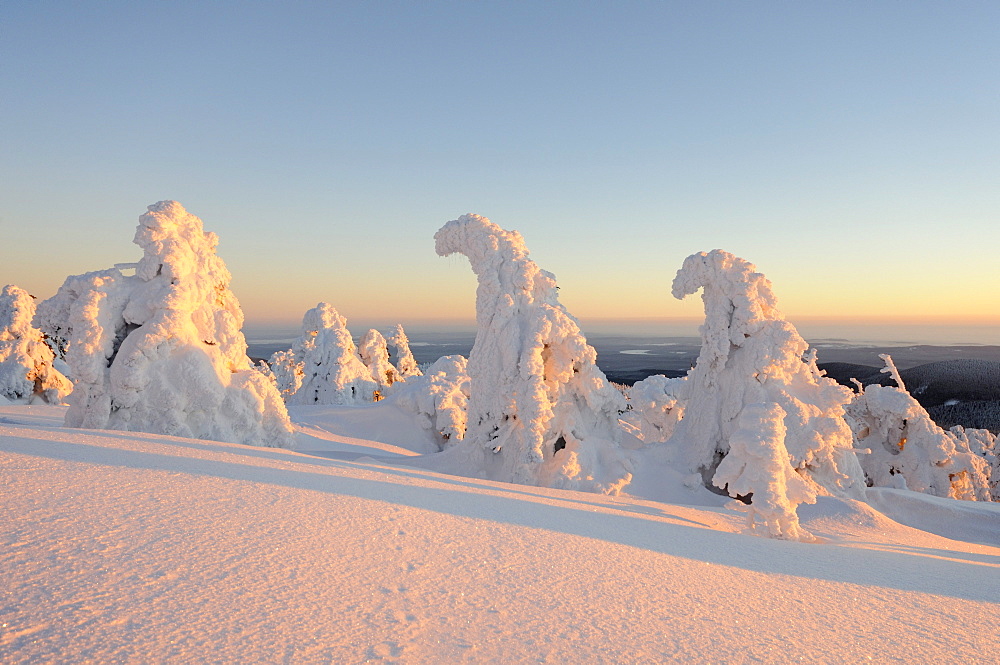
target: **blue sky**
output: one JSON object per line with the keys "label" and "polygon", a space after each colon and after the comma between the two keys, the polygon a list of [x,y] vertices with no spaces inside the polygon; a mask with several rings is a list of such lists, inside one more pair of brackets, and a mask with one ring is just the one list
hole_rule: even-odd
{"label": "blue sky", "polygon": [[137,259],[131,240],[137,217],[155,200],[177,199],[215,231],[249,320],[294,319],[323,299],[352,319],[472,318],[475,282],[465,259],[436,257],[432,235],[444,222],[474,211],[523,234],[535,260],[558,277],[563,303],[580,318],[698,317],[699,300],[673,301],[669,281],[688,253],[719,248],[741,255],[770,277],[788,318],[1000,320],[1000,3],[494,2],[349,3],[49,2],[42,0],[0,6],[0,283],[17,283],[42,298],[52,294],[66,276]]}

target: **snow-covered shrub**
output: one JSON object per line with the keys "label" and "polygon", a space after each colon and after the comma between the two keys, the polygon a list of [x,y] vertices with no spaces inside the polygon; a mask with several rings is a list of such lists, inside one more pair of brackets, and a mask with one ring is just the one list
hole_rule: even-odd
{"label": "snow-covered shrub", "polygon": [[628,395],[632,416],[638,426],[641,438],[647,442],[662,442],[670,438],[677,424],[683,416],[686,402],[687,377],[669,378],[662,375],[652,375],[634,384],[628,391]]}
{"label": "snow-covered shrub", "polygon": [[54,353],[46,343],[42,331],[31,325],[36,309],[34,298],[22,289],[14,285],[7,285],[0,292],[0,395],[9,400],[37,400],[52,404],[60,404],[72,390],[72,383],[53,366]]}
{"label": "snow-covered shrub", "polygon": [[968,500],[990,500],[989,470],[987,460],[971,451],[969,438],[956,435],[937,426],[917,400],[901,388],[870,384],[855,396],[847,411],[858,449],[871,451],[859,455],[869,486],[904,488],[937,496]]}
{"label": "snow-covered shrub", "polygon": [[378,385],[359,355],[347,326],[346,318],[340,315],[332,305],[322,302],[314,308],[307,311],[303,319],[303,336],[293,344],[291,351],[294,357],[296,367],[301,363],[302,375],[300,386],[286,400],[288,404],[326,404],[345,405],[373,402]]}
{"label": "snow-covered shrub", "polygon": [[393,394],[394,403],[417,416],[423,428],[438,435],[442,448],[453,446],[465,437],[471,383],[467,370],[467,359],[460,355],[440,357],[422,376],[414,376],[399,385]]}
{"label": "snow-covered shrub", "polygon": [[217,235],[203,231],[202,222],[176,202],[164,201],[151,205],[139,221],[134,240],[145,252],[138,263],[67,278],[56,295],[39,305],[36,322],[49,335],[66,341],[66,358],[76,382],[66,419],[67,426],[131,430],[268,446],[290,446],[293,428],[274,384],[251,366],[241,328],[244,318],[238,302],[228,287],[231,277],[221,258],[216,255]]}
{"label": "snow-covered shrub", "polygon": [[478,279],[476,302],[477,333],[467,366],[471,384],[468,429],[465,440],[473,464],[481,464],[485,475],[504,481],[616,493],[631,480],[631,468],[619,445],[618,415],[626,408],[623,395],[612,387],[596,365],[596,352],[587,343],[576,322],[558,301],[555,278],[530,260],[521,235],[504,230],[484,217],[469,214],[445,224],[435,235],[437,253],[444,256],[459,252],[467,256]]}
{"label": "snow-covered shrub", "polygon": [[389,360],[389,352],[385,338],[380,332],[371,328],[360,341],[359,350],[362,361],[369,370],[372,377],[376,382],[381,395],[385,396],[389,388],[400,379],[399,373]]}
{"label": "snow-covered shrub", "polygon": [[778,403],[747,404],[741,411],[735,431],[729,439],[730,450],[717,469],[714,482],[721,487],[727,487],[731,496],[752,496],[751,503],[746,505],[738,501],[730,502],[729,507],[746,512],[748,527],[764,536],[791,540],[812,540],[813,536],[800,527],[796,509],[800,503],[816,503],[816,492],[790,464],[790,457],[784,443],[787,432],[785,424],[786,413]]}
{"label": "snow-covered shrub", "polygon": [[823,492],[861,496],[865,481],[853,450],[851,431],[844,418],[844,406],[853,398],[850,390],[821,375],[807,344],[792,325],[783,319],[770,283],[750,262],[720,250],[688,256],[673,282],[672,293],[678,300],[701,289],[707,319],[700,329],[703,348],[688,378],[686,410],[671,439],[680,444],[684,460],[691,471],[700,471],[707,482],[723,487],[722,478],[713,478],[720,463],[728,454],[742,411],[750,404],[776,403],[784,413],[784,445],[790,456],[790,465]]}
{"label": "snow-covered shrub", "polygon": [[401,324],[398,323],[388,341],[394,348],[394,358],[397,371],[400,378],[404,380],[412,376],[419,376],[421,371],[411,351],[408,338]]}

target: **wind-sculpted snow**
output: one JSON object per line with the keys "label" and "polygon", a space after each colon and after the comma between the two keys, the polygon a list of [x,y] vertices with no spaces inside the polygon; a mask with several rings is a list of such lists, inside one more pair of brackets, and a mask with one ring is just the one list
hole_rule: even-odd
{"label": "wind-sculpted snow", "polygon": [[131,430],[268,446],[290,446],[292,428],[277,390],[269,379],[251,367],[242,330],[243,312],[228,286],[231,277],[221,258],[216,255],[217,235],[203,231],[202,222],[174,201],[163,201],[150,206],[139,221],[134,240],[145,252],[139,262],[68,278],[54,297],[40,304],[36,319],[43,330],[66,345],[66,359],[76,383],[66,420],[67,426]]}
{"label": "wind-sculpted snow", "polygon": [[845,405],[851,400],[851,391],[820,375],[813,354],[807,354],[808,345],[780,313],[770,282],[749,262],[720,250],[688,256],[673,283],[672,293],[678,300],[702,288],[706,319],[701,329],[702,351],[693,370],[688,374],[687,405],[671,439],[683,448],[683,459],[691,471],[699,471],[717,486],[725,487],[726,474],[716,475],[716,469],[729,453],[736,430],[750,426],[754,419],[740,421],[742,412],[752,404],[776,404],[784,413],[782,443],[795,470],[810,483],[811,490],[858,496],[863,487],[863,476],[852,448],[851,431],[843,417]]}
{"label": "wind-sculpted snow", "polygon": [[314,308],[307,311],[303,319],[303,335],[293,345],[289,356],[284,356],[279,360],[291,369],[282,368],[278,385],[285,390],[289,390],[282,378],[291,373],[301,372],[301,380],[295,390],[289,394],[286,400],[289,405],[371,403],[379,386],[359,355],[347,326],[347,320],[329,303],[321,302]]}
{"label": "wind-sculpted snow", "polygon": [[0,292],[0,396],[8,400],[38,400],[53,404],[61,403],[72,388],[70,381],[53,366],[55,357],[53,351],[45,342],[42,331],[32,326],[32,322],[36,309],[34,298],[24,290],[14,285],[7,285]]}
{"label": "wind-sculpted snow", "polygon": [[466,446],[472,464],[481,465],[488,477],[514,482],[616,493],[630,481],[630,466],[618,444],[620,432],[616,419],[625,408],[624,397],[610,385],[596,365],[596,351],[588,345],[576,322],[558,301],[555,278],[530,260],[521,234],[504,230],[484,217],[470,214],[445,224],[435,235],[437,254],[445,256],[458,252],[467,256],[478,279],[476,299],[477,335],[468,363],[471,388]]}

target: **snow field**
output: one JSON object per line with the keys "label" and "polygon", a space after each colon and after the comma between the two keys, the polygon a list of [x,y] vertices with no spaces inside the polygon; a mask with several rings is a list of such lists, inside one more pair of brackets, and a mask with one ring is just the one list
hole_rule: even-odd
{"label": "snow field", "polygon": [[[0,606],[0,660],[6,663],[69,662],[626,662],[986,662],[1000,645],[1000,540],[984,544],[952,540],[894,522],[858,502],[827,497],[800,509],[801,524],[824,543],[804,544],[741,535],[743,516],[703,502],[704,493],[691,491],[692,505],[663,504],[628,495],[614,497],[448,476],[406,464],[422,460],[407,449],[408,432],[419,432],[400,410],[382,403],[360,409],[304,407],[295,410],[298,452],[145,434],[61,428],[59,407],[0,406],[0,456],[7,518],[0,522],[0,573],[5,581]],[[364,453],[363,440],[354,436],[362,418],[389,421],[363,457],[335,459],[347,450]],[[976,504],[975,522],[1000,523],[996,505]],[[958,503],[892,489],[899,501]],[[955,537],[964,535],[960,514],[950,521]],[[340,427],[339,416],[348,412],[356,419]]]}

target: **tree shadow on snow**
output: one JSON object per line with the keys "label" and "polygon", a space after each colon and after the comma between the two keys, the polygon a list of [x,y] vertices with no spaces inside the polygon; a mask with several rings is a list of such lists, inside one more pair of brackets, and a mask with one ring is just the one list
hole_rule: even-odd
{"label": "tree shadow on snow", "polygon": [[[72,441],[44,440],[10,437],[3,442],[3,449],[18,454],[95,465],[193,474],[380,501],[472,519],[481,519],[606,541],[672,556],[758,572],[917,592],[978,601],[996,602],[1000,595],[1000,557],[902,545],[863,550],[829,544],[807,544],[758,538],[716,530],[672,512],[668,503],[655,515],[647,507],[583,501],[568,491],[564,497],[534,493],[520,486],[483,482],[382,465],[314,457],[278,449],[245,447],[142,434],[144,444],[161,444],[221,454],[254,457],[298,466],[313,465],[317,471],[278,468],[228,461],[118,449],[83,442],[87,437],[135,439],[135,433],[75,430]],[[385,476],[377,481],[341,475],[337,471],[364,469]],[[409,484],[415,476],[435,484],[431,487]]]}

